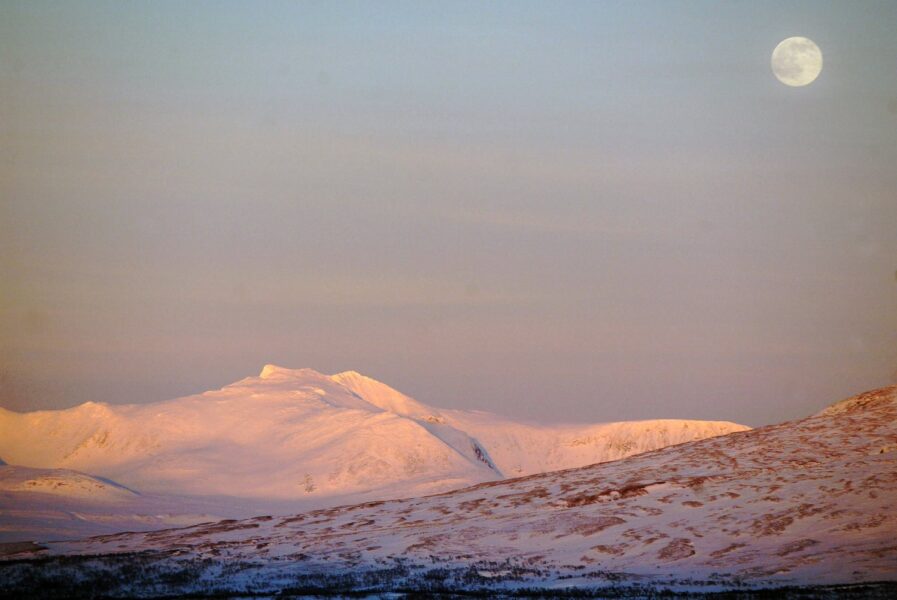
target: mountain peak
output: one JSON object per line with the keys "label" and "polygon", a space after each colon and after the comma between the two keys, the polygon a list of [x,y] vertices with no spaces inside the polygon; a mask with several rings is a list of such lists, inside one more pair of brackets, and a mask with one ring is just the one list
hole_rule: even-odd
{"label": "mountain peak", "polygon": [[310,368],[294,369],[279,366],[272,364],[265,364],[258,377],[261,379],[276,379],[306,377],[326,378],[326,376]]}
{"label": "mountain peak", "polygon": [[265,364],[262,369],[258,377],[262,379],[267,379],[275,376],[288,369],[272,364]]}
{"label": "mountain peak", "polygon": [[414,418],[425,418],[438,416],[437,410],[422,403],[377,380],[354,371],[345,371],[329,377],[331,380],[344,386],[370,403],[386,411],[402,416]]}
{"label": "mountain peak", "polygon": [[356,371],[352,370],[348,370],[336,374],[332,376],[335,379],[344,379],[359,378],[372,379]]}

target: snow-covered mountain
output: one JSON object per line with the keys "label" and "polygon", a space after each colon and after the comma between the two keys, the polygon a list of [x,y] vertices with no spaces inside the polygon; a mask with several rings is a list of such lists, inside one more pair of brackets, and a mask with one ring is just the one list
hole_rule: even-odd
{"label": "snow-covered mountain", "polygon": [[143,493],[301,501],[303,506],[326,506],[338,503],[429,494],[510,476],[585,465],[692,440],[747,429],[734,423],[694,421],[648,421],[581,426],[531,426],[486,413],[441,410],[425,405],[377,381],[354,372],[328,376],[309,369],[294,370],[267,364],[257,377],[248,377],[215,391],[151,404],[112,405],[89,402],[67,410],[18,413],[0,409],[0,456],[10,464],[51,469],[65,468],[111,479]]}
{"label": "snow-covered mountain", "polygon": [[338,507],[287,517],[266,516],[142,534],[122,534],[17,551],[15,563],[0,563],[0,575],[10,589],[46,589],[56,581],[80,581],[95,593],[135,596],[230,593],[274,593],[281,590],[325,591],[475,591],[483,595],[510,590],[542,590],[554,595],[600,590],[604,597],[650,595],[664,589],[709,591],[763,587],[851,584],[844,597],[886,598],[897,589],[897,386],[856,396],[807,419],[679,445],[608,463],[479,485],[434,496]]}

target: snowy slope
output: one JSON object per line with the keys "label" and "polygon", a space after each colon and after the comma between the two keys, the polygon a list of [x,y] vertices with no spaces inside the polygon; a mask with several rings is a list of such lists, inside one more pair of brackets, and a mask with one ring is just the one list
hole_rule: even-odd
{"label": "snowy slope", "polygon": [[351,371],[329,377],[309,369],[294,370],[266,364],[259,376],[245,378],[221,389],[167,401],[140,405],[110,405],[89,402],[67,410],[18,413],[0,409],[0,456],[12,464],[43,468],[66,468],[109,478],[147,494],[208,495],[303,502],[303,506],[429,494],[513,475],[588,464],[690,440],[745,429],[732,423],[689,421],[652,421],[585,426],[538,427],[483,413],[444,411],[425,405],[377,381]]}
{"label": "snowy slope", "polygon": [[143,494],[110,480],[67,469],[45,469],[7,465],[0,460],[0,543],[29,540],[62,540],[125,531],[141,531],[188,525],[230,518],[244,518],[263,513],[283,514],[318,507],[316,502],[296,500],[283,501],[210,496],[194,497],[165,494]]}
{"label": "snowy slope", "polygon": [[563,425],[529,424],[487,412],[439,409],[427,406],[382,383],[354,372],[346,372],[332,377],[368,401],[386,410],[419,419],[426,423],[442,424],[464,432],[484,449],[492,463],[507,477],[527,475],[609,461],[668,446],[749,429],[736,423],[716,421],[676,420],[669,419],[578,425]]}
{"label": "snowy slope", "polygon": [[744,426],[729,422],[713,421],[675,420],[668,419],[581,425],[535,425],[513,421],[497,415],[476,411],[444,410],[442,414],[447,423],[466,431],[480,441],[488,450],[493,461],[508,476],[522,476],[609,461],[668,446],[745,430]]}
{"label": "snowy slope", "polygon": [[[218,590],[263,592],[286,588],[433,589],[603,588],[610,593],[660,588],[710,590],[744,587],[897,581],[897,386],[864,394],[807,419],[680,445],[604,464],[479,485],[434,496],[327,509],[285,518],[262,517],[145,534],[121,534],[77,542],[52,544],[40,556],[102,555],[80,561],[18,562],[2,568],[1,574],[15,590],[16,582],[68,573],[107,585],[113,593],[154,594]],[[143,580],[115,579],[142,556],[148,566]]]}
{"label": "snowy slope", "polygon": [[0,464],[0,542],[23,539],[22,532],[30,533],[30,538],[59,539],[125,530],[136,530],[184,525],[201,522],[205,519],[155,519],[147,528],[148,513],[158,508],[135,491],[108,480],[66,469],[42,469]]}
{"label": "snowy slope", "polygon": [[120,502],[125,501],[137,495],[134,491],[112,481],[65,469],[38,469],[0,464],[0,494],[29,493],[69,497],[88,498],[96,502]]}

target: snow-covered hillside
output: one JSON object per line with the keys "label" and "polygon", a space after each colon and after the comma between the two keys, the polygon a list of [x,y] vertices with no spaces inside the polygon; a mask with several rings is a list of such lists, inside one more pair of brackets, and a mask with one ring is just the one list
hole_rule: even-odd
{"label": "snow-covered hillside", "polygon": [[37,469],[0,464],[0,494],[5,494],[22,492],[63,496],[67,497],[88,498],[94,501],[114,503],[124,501],[137,495],[134,491],[111,481],[98,478],[67,469]]}
{"label": "snow-covered hillside", "polygon": [[442,414],[447,423],[464,430],[481,442],[498,468],[508,477],[516,477],[610,461],[669,446],[749,429],[729,422],[664,419],[587,425],[566,425],[542,426],[516,422],[493,414],[476,411],[443,410]]}
{"label": "snow-covered hillside", "polygon": [[483,448],[491,461],[505,477],[514,477],[604,462],[672,445],[749,429],[732,422],[664,419],[594,424],[554,425],[524,423],[488,412],[440,409],[427,406],[380,382],[355,372],[345,372],[332,377],[373,404],[386,410],[420,420],[436,431],[435,424],[465,432],[475,444]]}
{"label": "snow-covered hillside", "polygon": [[[434,496],[325,509],[284,518],[266,516],[142,534],[121,534],[18,552],[16,558],[45,557],[39,563],[22,560],[0,567],[0,575],[11,589],[77,578],[99,593],[134,595],[243,592],[263,593],[279,590],[476,590],[483,594],[503,590],[548,589],[555,595],[571,589],[604,589],[607,595],[655,592],[659,589],[711,590],[765,586],[802,586],[897,580],[897,386],[864,394],[807,419],[680,445],[609,463],[479,485]],[[873,588],[853,588],[855,597],[885,597],[896,587],[881,584]]]}
{"label": "snow-covered hillside", "polygon": [[77,538],[123,531],[140,531],[187,525],[229,518],[243,518],[264,513],[283,514],[316,507],[315,503],[292,500],[284,501],[207,496],[193,497],[168,494],[143,494],[110,480],[67,469],[44,469],[7,465],[0,461],[0,543],[28,540],[56,540]]}
{"label": "snow-covered hillside", "polygon": [[428,494],[515,475],[588,464],[695,439],[746,429],[733,423],[690,421],[649,421],[600,425],[538,427],[483,413],[439,410],[425,405],[377,381],[351,371],[329,377],[309,369],[292,370],[266,364],[259,376],[246,378],[217,390],[164,402],[139,405],[114,405],[89,402],[67,410],[18,413],[0,409],[0,454],[8,463],[31,467],[72,469],[115,480],[142,493],[224,496],[276,500],[294,500],[321,506],[342,502]]}

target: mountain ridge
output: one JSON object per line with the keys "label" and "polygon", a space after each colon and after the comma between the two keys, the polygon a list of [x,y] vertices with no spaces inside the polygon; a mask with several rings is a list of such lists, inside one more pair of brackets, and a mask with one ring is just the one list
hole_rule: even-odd
{"label": "mountain ridge", "polygon": [[11,464],[43,468],[66,468],[108,478],[142,492],[311,501],[324,506],[333,498],[355,497],[360,500],[429,494],[485,481],[605,461],[667,445],[747,429],[734,423],[672,420],[553,426],[530,425],[488,413],[434,408],[372,378],[350,370],[328,376],[311,369],[290,369],[267,363],[258,374],[207,392],[148,404],[112,404],[89,402],[64,410],[27,413],[0,412],[0,455]]}

